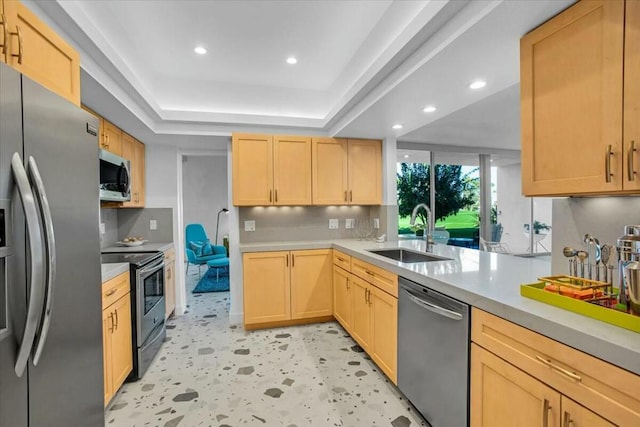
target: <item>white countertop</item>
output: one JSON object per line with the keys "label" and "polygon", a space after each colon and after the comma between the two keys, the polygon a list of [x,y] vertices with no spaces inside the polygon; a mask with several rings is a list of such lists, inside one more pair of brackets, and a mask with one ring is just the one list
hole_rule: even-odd
{"label": "white countertop", "polygon": [[640,375],[640,334],[524,297],[520,296],[520,284],[536,282],[538,277],[550,275],[551,263],[533,258],[524,258],[444,245],[434,245],[433,254],[452,259],[448,261],[414,263],[403,263],[371,253],[366,250],[399,247],[421,251],[425,251],[425,241],[418,240],[378,243],[371,241],[343,240],[332,241],[264,243],[239,245],[241,252],[334,248],[395,273],[400,276],[435,290],[510,321]]}
{"label": "white countertop", "polygon": [[120,246],[118,245],[108,246],[101,249],[101,253],[116,252],[122,253],[131,252],[133,253],[138,252],[153,252],[158,251],[163,252],[174,247],[173,242],[161,242],[159,243],[146,243],[142,245],[138,246],[128,247],[130,246]]}
{"label": "white countertop", "polygon": [[101,264],[101,268],[102,282],[103,283],[125,272],[129,271],[129,263],[104,263],[106,264]]}

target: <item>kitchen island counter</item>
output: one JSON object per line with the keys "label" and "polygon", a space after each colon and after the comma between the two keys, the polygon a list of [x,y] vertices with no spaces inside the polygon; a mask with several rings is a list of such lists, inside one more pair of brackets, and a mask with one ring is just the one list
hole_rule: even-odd
{"label": "kitchen island counter", "polygon": [[240,246],[240,252],[250,252],[334,248],[396,274],[536,332],[639,375],[640,371],[640,334],[527,298],[520,296],[520,284],[536,282],[538,277],[547,276],[551,274],[551,263],[533,258],[522,258],[508,255],[437,244],[432,249],[433,254],[451,259],[443,261],[411,263],[402,263],[368,251],[372,250],[398,247],[425,252],[425,242],[418,240],[378,243],[371,241],[342,240],[308,242],[277,242],[244,244]]}

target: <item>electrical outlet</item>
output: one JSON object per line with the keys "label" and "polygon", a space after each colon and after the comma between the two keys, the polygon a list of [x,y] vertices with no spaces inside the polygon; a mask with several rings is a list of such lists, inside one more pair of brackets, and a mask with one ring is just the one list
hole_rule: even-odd
{"label": "electrical outlet", "polygon": [[374,229],[379,229],[380,227],[380,219],[378,218],[374,218],[373,221],[373,225]]}
{"label": "electrical outlet", "polygon": [[105,224],[104,223],[100,223],[99,229],[100,233],[101,234],[105,234],[106,232],[105,228]]}
{"label": "electrical outlet", "polygon": [[150,230],[157,230],[157,220],[150,220],[149,226]]}
{"label": "electrical outlet", "polygon": [[351,229],[355,228],[355,219],[351,218],[347,219],[346,220],[346,229]]}
{"label": "electrical outlet", "polygon": [[329,229],[338,229],[339,227],[339,220],[337,219],[329,219]]}
{"label": "electrical outlet", "polygon": [[244,221],[244,230],[250,232],[256,231],[255,230],[255,220],[247,220],[249,221]]}

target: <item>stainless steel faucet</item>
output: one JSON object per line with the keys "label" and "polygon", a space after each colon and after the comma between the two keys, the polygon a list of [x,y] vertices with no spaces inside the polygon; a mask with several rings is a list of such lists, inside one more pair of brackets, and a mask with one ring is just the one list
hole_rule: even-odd
{"label": "stainless steel faucet", "polygon": [[426,250],[430,252],[434,243],[431,233],[432,235],[431,222],[431,212],[429,207],[424,203],[420,203],[414,207],[411,217],[410,222],[411,226],[415,225],[416,217],[420,207],[423,207],[427,214],[427,219],[426,230],[427,232],[425,236],[426,244]]}

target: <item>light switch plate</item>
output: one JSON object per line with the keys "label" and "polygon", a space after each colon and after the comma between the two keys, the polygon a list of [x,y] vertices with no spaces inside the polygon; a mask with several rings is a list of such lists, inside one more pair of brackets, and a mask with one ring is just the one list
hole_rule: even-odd
{"label": "light switch plate", "polygon": [[349,229],[353,229],[355,226],[355,219],[351,218],[347,219],[346,220],[346,228]]}
{"label": "light switch plate", "polygon": [[149,226],[150,230],[157,230],[157,220],[150,220]]}
{"label": "light switch plate", "polygon": [[244,230],[250,232],[255,231],[255,220],[247,220],[249,221],[244,221]]}
{"label": "light switch plate", "polygon": [[105,225],[104,223],[100,223],[100,234],[105,234],[106,230],[105,229]]}
{"label": "light switch plate", "polygon": [[373,225],[374,229],[379,229],[380,227],[380,219],[378,218],[374,218],[373,221]]}
{"label": "light switch plate", "polygon": [[338,229],[339,227],[339,220],[337,219],[329,219],[329,229]]}

